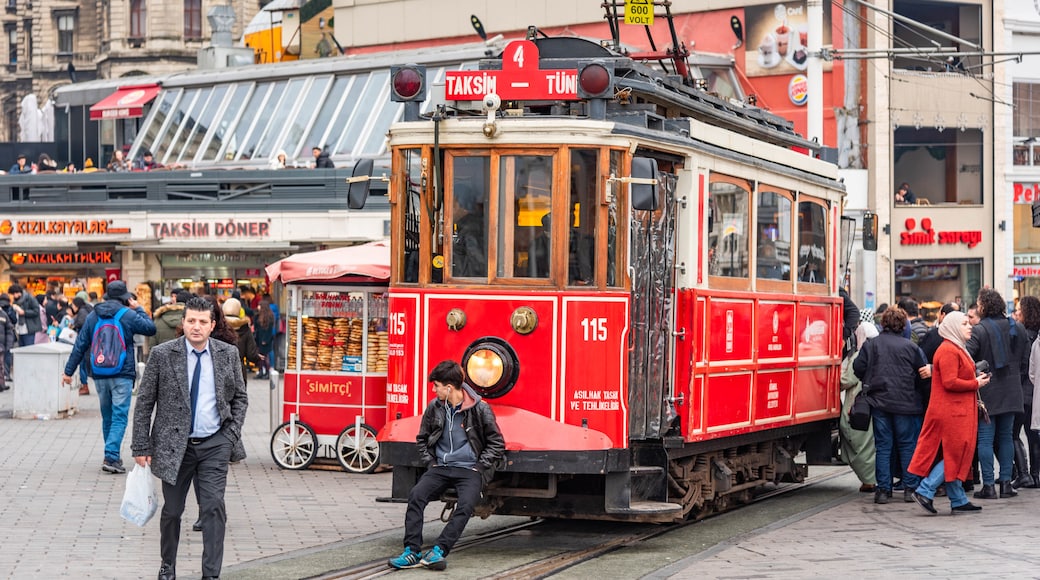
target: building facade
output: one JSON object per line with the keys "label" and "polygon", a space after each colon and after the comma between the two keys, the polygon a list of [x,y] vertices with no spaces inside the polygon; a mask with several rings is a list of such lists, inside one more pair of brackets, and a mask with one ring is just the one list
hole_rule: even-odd
{"label": "building facade", "polygon": [[1010,0],[1006,5],[1006,39],[1012,51],[1026,52],[1020,61],[1009,64],[1009,84],[1001,99],[1014,105],[1012,125],[1013,138],[1004,153],[1010,157],[1005,188],[1013,202],[1013,217],[1014,247],[1012,276],[1017,296],[1040,295],[1040,231],[1034,227],[1033,205],[1040,202],[1040,4],[1027,0]]}
{"label": "building facade", "polygon": [[[206,19],[209,9],[224,3],[213,0],[176,0],[172,2],[158,2],[154,0],[129,0],[125,3],[103,0],[6,0],[5,10],[0,17],[6,43],[4,66],[0,71],[0,101],[4,114],[0,121],[0,139],[13,142],[18,140],[18,121],[24,96],[34,94],[41,106],[51,98],[55,89],[66,84],[95,79],[164,74],[195,68],[198,51],[209,43],[210,26]],[[256,0],[229,0],[237,16],[232,35],[240,39],[244,26],[260,8]]]}

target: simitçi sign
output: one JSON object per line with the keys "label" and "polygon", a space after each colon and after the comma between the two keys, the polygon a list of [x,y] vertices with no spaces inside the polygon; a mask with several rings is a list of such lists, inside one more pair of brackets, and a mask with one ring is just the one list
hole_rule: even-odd
{"label": "simit\u00e7i sign", "polygon": [[982,232],[978,230],[952,231],[934,231],[932,219],[927,217],[921,219],[919,231],[917,221],[913,218],[907,218],[904,223],[905,231],[900,234],[900,245],[906,246],[919,245],[951,245],[964,244],[970,249],[982,242]]}

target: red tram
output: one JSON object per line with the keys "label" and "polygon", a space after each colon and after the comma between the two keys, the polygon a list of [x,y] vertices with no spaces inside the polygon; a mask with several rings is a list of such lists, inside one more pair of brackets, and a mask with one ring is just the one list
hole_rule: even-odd
{"label": "red tram", "polygon": [[461,360],[469,383],[495,410],[507,444],[506,460],[487,491],[483,513],[667,522],[700,516],[749,499],[751,489],[770,482],[802,480],[807,467],[794,459],[804,450],[808,462],[830,461],[832,428],[838,415],[842,327],[838,256],[843,189],[836,167],[804,153],[816,146],[793,133],[791,123],[761,110],[725,100],[591,42],[569,37],[512,41],[500,56],[483,61],[479,70],[449,73],[443,84],[447,103],[428,117],[417,114],[429,80],[420,67],[398,67],[391,73],[394,99],[405,101],[405,119],[391,127],[392,270],[389,293],[387,423],[378,436],[382,461],[393,466],[392,498],[403,499],[424,469],[414,448],[421,414],[433,395],[425,377],[443,359]]}

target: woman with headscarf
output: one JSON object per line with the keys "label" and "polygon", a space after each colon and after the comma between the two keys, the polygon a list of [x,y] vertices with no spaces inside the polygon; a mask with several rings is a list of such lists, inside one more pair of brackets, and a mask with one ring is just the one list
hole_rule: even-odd
{"label": "woman with headscarf", "polygon": [[990,382],[989,374],[976,375],[976,368],[966,348],[966,343],[972,333],[972,328],[965,314],[955,311],[946,315],[939,327],[939,333],[944,340],[937,350],[933,360],[931,397],[915,452],[908,471],[923,478],[912,496],[922,508],[933,514],[938,512],[932,503],[937,489],[944,481],[953,514],[978,512],[982,508],[972,504],[963,490],[962,483],[970,475],[978,424],[978,389]]}
{"label": "woman with headscarf", "polygon": [[849,423],[849,414],[856,397],[862,389],[862,384],[853,371],[853,363],[868,340],[879,335],[873,322],[863,321],[854,331],[855,351],[842,362],[841,389],[845,392],[839,424],[841,439],[841,458],[850,465],[861,482],[860,491],[866,493],[873,492],[876,486],[874,438],[872,428],[862,431],[852,429]]}

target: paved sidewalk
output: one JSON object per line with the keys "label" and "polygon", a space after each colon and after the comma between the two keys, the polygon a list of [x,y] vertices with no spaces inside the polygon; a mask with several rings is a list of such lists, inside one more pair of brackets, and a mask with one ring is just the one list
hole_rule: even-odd
{"label": "paved sidewalk", "polygon": [[[887,505],[874,505],[873,494],[851,493],[830,503],[722,542],[651,576],[655,578],[669,577],[677,580],[749,578],[768,579],[853,577],[858,579],[983,577],[994,578],[1036,578],[1040,569],[1040,530],[1035,524],[1040,509],[1040,489],[1022,489],[1016,498],[993,500],[971,500],[984,508],[980,513],[951,515],[948,498],[937,497],[934,504],[939,513],[931,516],[916,503],[904,503],[900,495]],[[851,473],[840,480],[853,490],[859,483]]]}
{"label": "paved sidewalk", "polygon": [[[126,476],[105,474],[99,469],[104,455],[97,396],[80,397],[80,413],[66,420],[12,420],[12,390],[0,394],[0,486],[4,501],[0,505],[0,578],[101,578],[122,579],[154,577],[160,565],[158,515],[142,529],[123,521],[118,514]],[[326,545],[399,527],[403,524],[404,505],[375,503],[375,497],[388,494],[391,474],[354,475],[343,472],[280,470],[271,459],[267,382],[254,380],[249,383],[250,405],[243,438],[249,458],[231,467],[226,498],[229,519],[224,563],[225,569],[244,562]],[[198,512],[194,501],[189,497],[178,561],[178,577],[189,578],[201,575],[201,534],[189,530]],[[123,463],[131,465],[129,428],[123,446]]]}

